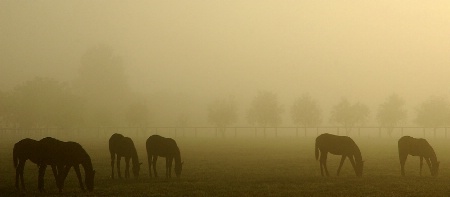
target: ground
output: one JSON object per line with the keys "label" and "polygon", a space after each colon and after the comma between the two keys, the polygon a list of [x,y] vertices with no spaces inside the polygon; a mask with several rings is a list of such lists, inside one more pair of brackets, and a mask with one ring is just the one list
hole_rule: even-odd
{"label": "ground", "polygon": [[4,140],[0,147],[0,196],[80,196],[450,196],[450,159],[448,155],[449,146],[448,139],[430,139],[429,141],[437,152],[438,158],[441,162],[441,166],[438,177],[431,177],[428,167],[424,164],[423,175],[419,177],[419,158],[409,156],[407,161],[405,177],[401,177],[397,148],[398,137],[353,137],[361,149],[365,162],[363,178],[356,177],[348,159],[344,164],[340,177],[336,177],[336,171],[341,157],[329,155],[328,166],[331,177],[321,177],[319,165],[314,156],[314,137],[243,137],[235,138],[231,136],[223,138],[209,137],[175,137],[182,152],[183,167],[182,178],[165,179],[164,172],[165,159],[160,158],[157,163],[160,178],[149,178],[145,145],[146,137],[142,136],[133,138],[137,147],[140,160],[143,164],[139,178],[126,180],[111,179],[110,159],[107,142],[108,138],[82,139],[78,140],[91,156],[96,173],[95,182],[95,188],[93,192],[82,192],[79,188],[75,173],[71,170],[66,181],[65,188],[62,194],[58,193],[50,168],[48,168],[45,179],[46,193],[40,194],[37,189],[37,178],[38,170],[35,164],[28,162],[25,167],[25,178],[28,191],[25,193],[14,189],[15,172],[12,159],[12,145],[19,140]]}

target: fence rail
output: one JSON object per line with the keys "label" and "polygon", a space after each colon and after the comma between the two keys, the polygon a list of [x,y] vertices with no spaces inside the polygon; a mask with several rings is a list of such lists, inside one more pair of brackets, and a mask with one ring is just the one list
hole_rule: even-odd
{"label": "fence rail", "polygon": [[[130,136],[137,137],[146,137],[155,134],[172,137],[229,137],[315,137],[322,133],[330,133],[339,135],[343,135],[363,137],[394,137],[408,135],[419,137],[434,137],[447,138],[447,131],[450,130],[450,127],[440,127],[436,128],[420,127],[395,127],[391,128],[370,126],[372,127],[356,127],[348,128],[336,126],[318,127],[239,127],[227,127],[223,128],[217,127],[203,127],[198,127],[94,127],[72,128],[31,128],[27,129],[19,128],[0,128],[1,140],[24,138],[29,137],[36,138],[48,136],[70,139],[77,138],[107,138],[114,133],[125,133]],[[393,133],[388,133],[390,128]]]}

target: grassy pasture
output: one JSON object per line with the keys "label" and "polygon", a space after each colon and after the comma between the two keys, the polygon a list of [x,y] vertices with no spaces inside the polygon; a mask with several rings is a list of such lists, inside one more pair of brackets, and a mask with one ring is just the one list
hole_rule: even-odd
{"label": "grassy pasture", "polygon": [[[431,177],[428,168],[424,162],[423,176],[419,177],[419,158],[409,156],[406,165],[406,177],[401,177],[397,149],[397,138],[382,138],[354,137],[362,152],[365,162],[363,178],[357,178],[354,173],[348,160],[345,161],[340,177],[336,177],[336,171],[341,157],[329,155],[328,160],[328,168],[332,177],[327,178],[321,177],[319,165],[314,156],[314,137],[255,138],[186,138],[180,137],[176,139],[182,152],[182,160],[185,161],[181,178],[166,179],[164,169],[165,161],[162,157],[158,161],[159,178],[149,178],[145,145],[146,137],[134,138],[142,165],[140,179],[122,180],[110,180],[111,171],[107,140],[85,140],[79,141],[91,156],[96,174],[94,193],[80,192],[75,174],[72,169],[66,181],[63,194],[58,193],[50,168],[46,172],[45,182],[47,193],[41,194],[37,192],[37,178],[38,170],[36,165],[27,162],[24,175],[28,191],[25,196],[450,196],[450,176],[449,139],[428,139],[436,151],[441,164],[439,177]],[[12,163],[12,149],[14,142],[4,142],[0,143],[0,196],[22,196],[23,192],[17,192],[14,187],[15,173]]]}

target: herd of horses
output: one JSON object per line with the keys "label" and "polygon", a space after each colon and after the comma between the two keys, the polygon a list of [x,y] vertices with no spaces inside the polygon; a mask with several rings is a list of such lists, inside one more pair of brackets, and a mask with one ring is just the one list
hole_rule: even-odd
{"label": "herd of horses", "polygon": [[[68,174],[69,170],[73,167],[76,173],[80,186],[81,190],[85,191],[84,183],[88,191],[93,191],[94,187],[94,178],[95,174],[90,157],[80,144],[73,142],[64,142],[50,137],[46,137],[38,141],[28,138],[21,140],[14,145],[13,152],[13,156],[14,166],[16,170],[16,177],[15,188],[20,191],[19,180],[23,189],[25,190],[23,175],[25,163],[28,159],[39,167],[38,188],[39,192],[44,192],[44,176],[47,165],[51,166],[59,192],[63,192],[64,182]],[[360,149],[350,137],[344,136],[339,136],[325,133],[316,138],[315,147],[315,154],[316,160],[319,160],[321,173],[322,176],[330,176],[326,165],[328,152],[334,155],[341,155],[341,160],[337,172],[338,177],[346,157],[350,160],[352,166],[357,177],[362,176],[364,163]],[[172,163],[175,163],[174,169],[177,177],[181,177],[182,166],[181,155],[177,143],[172,138],[165,138],[158,135],[151,135],[146,142],[146,147],[148,160],[149,176],[152,177],[152,165],[154,176],[157,177],[156,164],[158,157],[164,157],[166,160],[166,178],[171,178]],[[116,163],[118,177],[122,178],[120,167],[121,158],[125,157],[125,178],[130,178],[129,167],[129,161],[132,160],[132,173],[136,179],[139,175],[141,164],[133,141],[128,137],[115,133],[109,138],[109,149],[111,157],[111,178],[115,179],[114,167],[114,163]],[[421,176],[424,157],[432,176],[437,176],[439,167],[436,155],[430,144],[424,139],[407,136],[403,136],[398,141],[398,148],[401,167],[401,175],[404,176],[404,167],[407,155],[420,156],[420,174]],[[85,174],[85,180],[83,184],[79,165],[83,166]]]}
{"label": "herd of horses", "polygon": [[[14,145],[13,152],[13,163],[16,170],[15,188],[20,191],[20,183],[23,190],[26,190],[23,177],[25,162],[29,160],[37,165],[39,169],[38,184],[38,190],[45,193],[44,184],[44,177],[47,166],[51,166],[57,187],[61,193],[64,186],[64,182],[70,169],[74,167],[80,186],[81,190],[85,191],[85,184],[88,191],[93,191],[94,187],[94,178],[95,174],[90,157],[80,144],[73,142],[64,142],[50,137],[46,137],[38,141],[27,138],[21,140]],[[176,142],[170,138],[165,138],[158,135],[151,135],[146,142],[147,154],[148,154],[150,177],[152,176],[150,167],[151,168],[153,162],[153,170],[157,178],[156,167],[156,163],[158,156],[166,158],[166,177],[171,178],[171,168],[173,160],[175,160],[175,172],[177,177],[180,177],[182,169],[181,154]],[[114,179],[114,160],[117,160],[117,167],[118,177],[122,178],[120,170],[120,165],[121,157],[125,158],[126,167],[125,172],[125,178],[130,178],[129,167],[129,161],[132,160],[132,167],[133,175],[138,178],[141,164],[139,161],[136,149],[131,139],[120,134],[113,134],[109,140],[109,150],[111,155],[112,179]],[[83,166],[85,173],[85,180],[83,184],[79,165]]]}
{"label": "herd of horses", "polygon": [[[320,165],[321,175],[324,176],[324,170],[327,177],[329,174],[326,164],[328,152],[329,153],[342,156],[337,172],[338,177],[344,161],[348,157],[355,172],[356,176],[362,176],[364,162],[362,159],[361,151],[354,141],[350,137],[344,136],[338,136],[325,133],[316,138],[315,149],[315,159],[320,161]],[[419,138],[415,138],[408,136],[403,136],[398,141],[398,149],[401,168],[401,175],[405,177],[404,166],[408,155],[416,156],[420,156],[420,176],[422,174],[423,158],[426,161],[431,173],[431,176],[438,176],[439,162],[437,161],[437,157],[433,148],[425,139]],[[320,154],[320,160],[318,159]]]}

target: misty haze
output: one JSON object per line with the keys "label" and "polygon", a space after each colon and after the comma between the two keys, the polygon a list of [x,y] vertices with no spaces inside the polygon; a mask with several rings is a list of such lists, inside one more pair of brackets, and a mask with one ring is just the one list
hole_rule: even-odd
{"label": "misty haze", "polygon": [[0,182],[0,196],[51,196],[55,195],[136,196],[449,196],[450,164],[448,134],[450,127],[450,2],[438,0],[430,2],[376,1],[197,1],[22,1],[2,0],[0,4]]}

